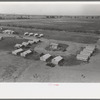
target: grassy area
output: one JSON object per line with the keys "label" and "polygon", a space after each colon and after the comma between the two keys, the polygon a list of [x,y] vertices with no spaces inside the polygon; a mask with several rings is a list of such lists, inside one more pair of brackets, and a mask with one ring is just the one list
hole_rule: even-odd
{"label": "grassy area", "polygon": [[98,39],[98,36],[100,32],[99,33],[100,20],[76,20],[60,19],[28,19],[26,20],[12,20],[7,21],[5,20],[0,22],[0,25],[5,27],[9,29],[13,29],[13,30],[18,32],[20,34],[18,35],[23,35],[25,31],[36,33],[34,32],[43,33],[45,38],[50,39],[63,40],[67,41],[71,41],[81,43],[91,44],[92,43],[96,43]]}
{"label": "grassy area", "polygon": [[72,55],[68,57],[63,57],[64,59],[64,61],[59,65],[63,66],[61,65],[66,66],[72,66],[79,65],[83,63],[83,61],[77,60],[75,55]]}
{"label": "grassy area", "polygon": [[66,31],[71,31],[82,32],[80,31],[89,32],[93,32],[90,30],[99,30],[100,23],[99,22],[100,20],[83,20],[85,19],[81,20],[80,19],[78,20],[64,18],[58,19],[43,19],[39,18],[41,19],[34,19],[18,20],[13,20],[9,21],[8,19],[8,21],[4,20],[3,22],[1,19],[0,25],[12,26],[17,27],[32,28],[38,29],[51,30]]}

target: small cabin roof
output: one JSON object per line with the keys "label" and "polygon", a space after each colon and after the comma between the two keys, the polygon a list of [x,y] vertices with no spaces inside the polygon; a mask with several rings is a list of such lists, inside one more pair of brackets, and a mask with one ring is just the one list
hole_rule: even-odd
{"label": "small cabin roof", "polygon": [[52,59],[58,62],[63,59],[61,56],[55,56],[57,57],[54,58]]}

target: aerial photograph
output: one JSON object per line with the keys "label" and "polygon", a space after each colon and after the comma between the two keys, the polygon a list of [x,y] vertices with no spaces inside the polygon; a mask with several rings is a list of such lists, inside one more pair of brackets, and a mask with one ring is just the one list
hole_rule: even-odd
{"label": "aerial photograph", "polygon": [[19,2],[0,2],[0,83],[5,82],[46,82],[75,83],[83,83],[90,82],[88,83],[96,82],[100,82],[100,3],[84,3],[56,2]]}

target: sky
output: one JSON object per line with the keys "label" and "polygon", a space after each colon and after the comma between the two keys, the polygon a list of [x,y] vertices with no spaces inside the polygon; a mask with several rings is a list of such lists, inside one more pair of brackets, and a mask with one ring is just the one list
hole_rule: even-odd
{"label": "sky", "polygon": [[100,15],[100,2],[0,2],[0,13],[13,14],[23,14],[38,15]]}

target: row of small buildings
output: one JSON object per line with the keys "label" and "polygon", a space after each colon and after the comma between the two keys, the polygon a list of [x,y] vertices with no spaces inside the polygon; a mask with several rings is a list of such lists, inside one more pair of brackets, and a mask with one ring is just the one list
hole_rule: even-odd
{"label": "row of small buildings", "polygon": [[19,48],[26,47],[35,43],[37,43],[41,41],[40,39],[32,39],[34,40],[30,40],[27,42],[22,42],[22,44],[17,44],[16,43],[15,48]]}
{"label": "row of small buildings", "polygon": [[13,53],[11,54],[15,55],[19,55],[23,57],[27,57],[26,56],[32,53],[32,50],[28,49],[30,50],[25,50],[21,48],[18,49],[11,52]]}
{"label": "row of small buildings", "polygon": [[44,36],[44,34],[34,33],[25,32],[24,35],[25,36],[32,36],[40,38]]}
{"label": "row of small buildings", "polygon": [[85,47],[80,53],[81,54],[77,54],[76,58],[79,60],[86,61],[88,61],[96,49],[96,46],[94,45],[91,46],[89,45]]}
{"label": "row of small buildings", "polygon": [[[13,55],[20,55],[21,57],[25,57],[33,53],[33,51],[29,49],[27,50],[25,50],[21,48],[17,49],[13,51],[12,52]],[[60,62],[64,59],[60,56],[55,56],[57,57],[52,58],[51,63],[55,64],[56,65],[60,63],[58,62]],[[53,56],[49,54],[45,54],[41,56],[40,57],[41,62],[42,61],[46,61],[52,57]]]}
{"label": "row of small buildings", "polygon": [[63,57],[59,56],[57,56],[53,58],[51,57],[53,56],[49,54],[45,54],[41,56],[40,59],[42,61],[46,61],[51,58],[52,58],[51,60],[51,64],[52,63],[56,65],[60,63],[63,59]]}
{"label": "row of small buildings", "polygon": [[18,48],[16,50],[12,51],[12,54],[15,55],[19,55],[23,57],[26,57],[27,55],[32,53],[32,50],[28,49],[30,50],[25,50],[21,47],[27,47],[29,45],[33,45],[31,44],[37,43],[41,41],[40,39],[33,39],[35,40],[30,40],[27,42],[22,42],[22,44],[17,44],[13,47]]}
{"label": "row of small buildings", "polygon": [[14,34],[16,32],[12,30],[5,30],[3,31],[2,32],[2,33],[9,34]]}

